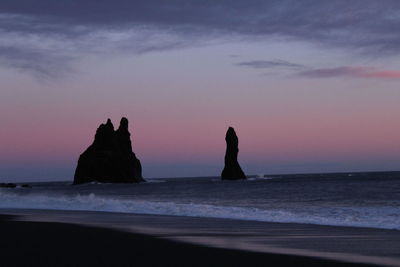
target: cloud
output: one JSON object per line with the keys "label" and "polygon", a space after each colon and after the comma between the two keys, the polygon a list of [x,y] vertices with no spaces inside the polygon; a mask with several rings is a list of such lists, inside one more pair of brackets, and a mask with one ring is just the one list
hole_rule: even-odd
{"label": "cloud", "polygon": [[340,77],[363,78],[367,78],[390,79],[400,79],[400,71],[392,70],[381,70],[371,67],[357,67],[341,66],[343,67],[329,68],[325,68],[315,69],[304,71],[297,73],[297,76],[300,76],[310,78],[330,78]]}
{"label": "cloud", "polygon": [[282,60],[269,60],[271,61],[265,60],[254,60],[252,61],[248,61],[240,62],[236,64],[238,66],[242,66],[249,67],[257,69],[275,68],[279,67],[290,68],[304,68],[305,66],[303,65],[290,62]]}
{"label": "cloud", "polygon": [[[223,40],[235,38],[239,40],[256,40],[267,43],[271,38],[281,38],[285,40],[303,41],[323,46],[354,50],[380,56],[400,54],[400,36],[398,32],[400,25],[400,1],[394,0],[340,0],[330,1],[308,0],[245,0],[206,0],[200,1],[192,0],[59,0],[1,0],[0,5],[0,47],[16,47],[10,40],[15,40],[19,48],[39,53],[44,61],[57,57],[77,58],[88,53],[104,53],[118,51],[134,53],[143,53],[159,50],[173,49],[203,44],[213,40]],[[20,53],[9,52],[6,56],[8,66],[14,57],[18,63]],[[27,68],[40,70],[45,65],[26,64]],[[253,62],[253,68],[262,64]],[[45,45],[39,44],[42,39]]]}
{"label": "cloud", "polygon": [[0,60],[4,66],[10,67],[22,72],[27,72],[31,74],[40,80],[50,80],[54,78],[58,78],[67,73],[74,73],[69,63],[74,59],[64,55],[57,55],[56,53],[45,56],[42,55],[43,51],[36,51],[33,49],[25,47],[24,48],[12,47],[0,47]]}
{"label": "cloud", "polygon": [[374,78],[391,79],[400,79],[400,71],[389,70],[385,70],[383,71],[376,71],[366,72],[361,74],[360,77],[370,78]]}

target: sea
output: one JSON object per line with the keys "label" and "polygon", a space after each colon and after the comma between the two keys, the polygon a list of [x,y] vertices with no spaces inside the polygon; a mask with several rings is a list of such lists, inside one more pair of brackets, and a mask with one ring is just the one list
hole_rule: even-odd
{"label": "sea", "polygon": [[116,184],[96,183],[73,185],[72,181],[29,183],[30,187],[0,188],[0,209],[27,209],[93,211],[144,214],[167,215],[235,219],[241,220],[345,226],[379,228],[400,230],[400,172],[359,172],[357,173],[333,173],[277,175],[263,175],[251,176],[247,180],[223,181],[218,177],[174,178],[147,179],[147,182],[138,184]]}

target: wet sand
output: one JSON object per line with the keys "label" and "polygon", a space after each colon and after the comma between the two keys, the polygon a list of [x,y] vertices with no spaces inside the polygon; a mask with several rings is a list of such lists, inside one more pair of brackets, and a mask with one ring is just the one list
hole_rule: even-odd
{"label": "wet sand", "polygon": [[95,212],[73,211],[9,210],[0,210],[0,213],[10,215],[2,218],[0,232],[2,247],[1,266],[167,266],[302,266],[349,266],[369,263],[384,266],[400,266],[400,231],[379,229],[325,226],[301,224],[273,223],[221,219]]}

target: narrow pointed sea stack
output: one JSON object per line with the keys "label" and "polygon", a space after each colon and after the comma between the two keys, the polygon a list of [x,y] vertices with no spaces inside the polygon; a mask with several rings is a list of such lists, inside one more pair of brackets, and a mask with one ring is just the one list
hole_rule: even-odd
{"label": "narrow pointed sea stack", "polygon": [[118,129],[114,132],[114,126],[109,118],[106,124],[101,124],[97,130],[93,144],[88,147],[85,152],[80,155],[74,177],[74,184],[78,184],[96,181],[96,182],[113,183],[132,183],[144,181],[142,174],[141,163],[136,157],[132,150],[130,135],[128,128],[128,119],[122,118]]}
{"label": "narrow pointed sea stack", "polygon": [[237,159],[239,150],[238,147],[238,138],[236,134],[234,129],[230,126],[226,134],[225,140],[227,145],[225,157],[225,166],[222,172],[221,177],[223,180],[231,180],[246,179],[246,176],[242,170],[239,164]]}

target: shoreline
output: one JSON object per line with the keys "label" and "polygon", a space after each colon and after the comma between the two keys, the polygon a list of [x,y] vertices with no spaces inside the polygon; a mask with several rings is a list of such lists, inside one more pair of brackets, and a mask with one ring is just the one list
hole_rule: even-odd
{"label": "shoreline", "polygon": [[[79,227],[97,228],[124,233],[128,235],[143,235],[148,238],[171,242],[190,247],[191,253],[196,253],[192,246],[207,248],[211,250],[233,250],[237,253],[253,253],[275,258],[283,259],[297,257],[302,260],[326,261],[335,266],[341,266],[351,264],[374,264],[382,266],[400,266],[400,255],[396,250],[400,245],[400,231],[369,228],[342,227],[284,223],[272,223],[223,219],[188,217],[157,215],[128,214],[101,212],[29,210],[0,209],[0,213],[17,216],[14,223],[43,224],[53,225],[62,223]],[[307,266],[320,266],[310,262]],[[277,260],[276,264],[283,264]]]}
{"label": "shoreline", "polygon": [[350,264],[309,257],[251,252],[240,250],[226,249],[209,247],[162,239],[147,235],[130,233],[104,228],[62,223],[14,221],[8,216],[0,216],[0,230],[3,244],[8,244],[2,249],[1,264],[7,266],[263,266],[267,265],[302,266],[344,266],[372,266],[370,265]]}

